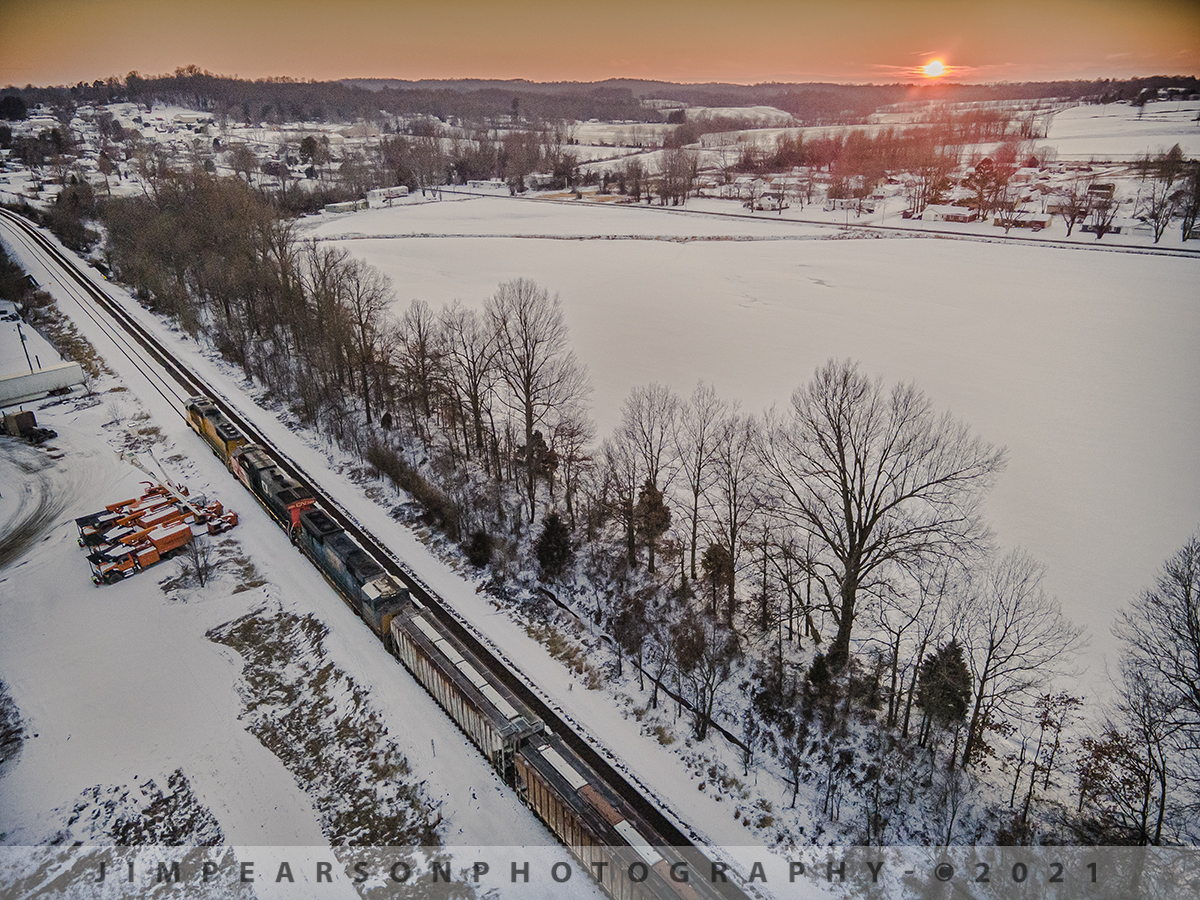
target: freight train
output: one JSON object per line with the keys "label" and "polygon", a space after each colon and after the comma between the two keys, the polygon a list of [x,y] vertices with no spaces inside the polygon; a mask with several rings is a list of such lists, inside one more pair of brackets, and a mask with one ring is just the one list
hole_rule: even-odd
{"label": "freight train", "polygon": [[187,422],[288,533],[293,543],[320,569],[330,583],[471,740],[501,777],[574,855],[607,893],[618,900],[705,900],[727,895],[717,890],[703,855],[685,856],[686,848],[672,847],[513,692],[404,587],[400,585],[319,506],[314,495],[272,461],[263,449],[249,443],[208,398],[196,397],[187,402]]}

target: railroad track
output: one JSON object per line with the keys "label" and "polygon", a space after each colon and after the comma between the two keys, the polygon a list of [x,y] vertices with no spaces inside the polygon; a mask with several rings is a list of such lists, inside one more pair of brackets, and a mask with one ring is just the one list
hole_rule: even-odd
{"label": "railroad track", "polygon": [[[81,271],[73,261],[26,219],[0,208],[0,217],[19,230],[24,240],[49,257],[69,280],[69,291],[87,315],[113,337],[120,351],[150,380],[151,385],[184,417],[183,402],[190,396],[203,395],[210,398],[223,414],[252,441],[262,446],[274,463],[311,491],[330,516],[392,576],[398,578],[433,615],[484,664],[490,674],[512,691],[625,801],[668,845],[678,848],[697,872],[709,872],[710,859],[697,842],[702,839],[693,831],[686,834],[660,807],[647,794],[654,794],[645,784],[635,787],[604,750],[598,749],[581,734],[576,724],[561,713],[521,676],[501,653],[458,617],[430,587],[348,512],[311,476],[275,446],[258,427],[218,394],[129,313]],[[717,880],[711,886],[728,900],[747,900],[749,895],[731,879],[728,883]],[[85,301],[92,301],[124,334],[118,336]],[[169,381],[138,357],[139,348],[169,376]]]}

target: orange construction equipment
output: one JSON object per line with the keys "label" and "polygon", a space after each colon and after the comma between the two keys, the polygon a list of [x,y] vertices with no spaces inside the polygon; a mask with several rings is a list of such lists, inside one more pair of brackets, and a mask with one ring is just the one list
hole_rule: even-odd
{"label": "orange construction equipment", "polygon": [[142,496],[107,505],[102,511],[76,519],[80,546],[88,550],[93,582],[98,585],[111,583],[133,574],[170,556],[189,544],[196,535],[221,533],[239,524],[237,514],[227,510],[218,502],[207,504],[204,496],[190,495],[186,488],[144,482],[147,487]]}

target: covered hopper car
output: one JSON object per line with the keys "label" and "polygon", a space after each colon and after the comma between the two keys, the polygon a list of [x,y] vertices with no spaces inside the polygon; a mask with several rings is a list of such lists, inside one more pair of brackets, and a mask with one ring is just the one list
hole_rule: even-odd
{"label": "covered hopper car", "polygon": [[501,685],[495,685],[483,672],[483,667],[468,650],[439,628],[416,601],[391,621],[391,648],[400,661],[427,690],[478,748],[507,783],[512,784],[515,776],[514,756],[521,741],[543,730],[543,723],[514,695]]}
{"label": "covered hopper car", "polygon": [[[195,397],[188,405],[189,421],[230,469],[287,530],[294,544],[315,564],[344,599],[356,611],[484,755],[502,778],[580,861],[608,893],[618,900],[704,900],[746,896],[731,884],[719,890],[691,865],[705,856],[691,848],[673,847],[534,713],[496,674],[338,525],[329,512],[319,507],[312,493],[261,448],[218,427],[227,422],[211,401]],[[683,854],[696,853],[690,863]]]}

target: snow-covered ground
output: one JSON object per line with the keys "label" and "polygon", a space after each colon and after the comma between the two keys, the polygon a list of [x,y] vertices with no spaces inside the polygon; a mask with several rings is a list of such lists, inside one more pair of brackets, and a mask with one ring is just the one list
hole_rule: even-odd
{"label": "snow-covered ground", "polygon": [[0,301],[0,377],[24,374],[37,369],[55,365],[63,361],[53,347],[40,333],[22,322],[12,321],[9,317],[17,312],[16,305],[8,301]]}
{"label": "snow-covered ground", "polygon": [[[1107,631],[1116,609],[1136,596],[1200,520],[1200,356],[1200,260],[1007,243],[904,238],[822,240],[839,233],[772,219],[751,221],[640,208],[614,208],[483,198],[371,212],[315,223],[311,233],[326,240],[355,235],[343,245],[393,278],[399,311],[416,297],[438,307],[456,298],[477,306],[505,279],[530,277],[561,297],[577,355],[591,370],[593,415],[603,436],[613,429],[630,388],[657,380],[686,395],[700,378],[753,412],[783,403],[828,357],[851,357],[887,380],[915,380],[941,409],[950,409],[986,439],[1009,448],[1010,464],[987,503],[1001,543],[1022,546],[1048,566],[1047,584],[1073,619],[1089,624],[1093,637],[1089,692],[1102,690],[1104,656],[1115,646]],[[369,238],[369,234],[421,236]]]}
{"label": "snow-covered ground", "polygon": [[[393,277],[399,308],[415,297],[439,306],[457,297],[476,306],[506,278],[531,277],[561,295],[578,355],[591,368],[595,417],[602,436],[614,426],[629,388],[653,380],[684,393],[701,377],[752,412],[785,401],[828,356],[850,356],[887,380],[912,379],[986,438],[1010,448],[1010,465],[987,504],[1004,544],[1021,544],[1049,566],[1047,583],[1094,638],[1086,692],[1100,692],[1113,612],[1148,584],[1161,563],[1200,522],[1200,260],[969,240],[827,240],[849,235],[772,216],[751,220],[645,208],[606,208],[500,199],[429,203],[309,221],[315,235],[346,246]],[[549,834],[500,786],[477,753],[308,566],[296,566],[286,539],[183,425],[175,410],[107,344],[107,336],[85,318],[78,325],[119,373],[98,388],[124,387],[89,408],[76,401],[39,410],[39,423],[59,430],[58,457],[16,445],[0,462],[0,524],[18,515],[9,485],[30,482],[31,471],[57,524],[15,565],[0,572],[0,674],[27,723],[22,757],[0,777],[0,843],[42,842],[84,790],[97,785],[160,784],[181,767],[199,801],[212,812],[229,842],[241,846],[323,844],[317,814],[286,768],[246,731],[238,689],[241,662],[206,631],[265,605],[301,615],[312,613],[328,626],[327,656],[358,683],[372,686],[372,702],[443,815],[447,843],[469,846],[546,843]],[[545,650],[340,472],[330,447],[304,440],[246,398],[245,384],[191,345],[184,345],[197,365],[311,471],[320,475],[359,518],[511,659],[516,659],[549,698],[621,756],[632,774],[726,855],[746,862],[765,851],[733,815],[732,804],[697,790],[697,778],[605,694],[584,690]],[[116,588],[94,590],[75,544],[72,518],[136,491],[142,476],[109,452],[131,431],[159,429],[147,439],[169,474],[221,499],[244,515],[233,534],[267,584],[231,594],[231,583],[173,601],[159,587],[155,570]],[[1174,144],[1179,121],[1154,120],[1162,142],[1128,151],[1133,156]],[[1050,140],[1074,141],[1095,124],[1082,115]],[[1145,144],[1152,132],[1130,133],[1136,119],[1113,124],[1116,132]],[[1120,155],[1119,141],[1109,149],[1059,155]]]}
{"label": "snow-covered ground", "polygon": [[1099,159],[1132,160],[1166,151],[1178,142],[1186,157],[1200,156],[1200,102],[1193,101],[1165,101],[1148,103],[1140,110],[1127,104],[1077,105],[1054,114],[1046,138],[1037,141],[1037,146],[1048,146],[1054,149],[1060,159]]}
{"label": "snow-covered ground", "polygon": [[[39,424],[56,429],[60,438],[38,449],[0,437],[0,522],[29,521],[31,510],[50,511],[33,547],[0,574],[0,675],[24,723],[25,739],[19,757],[0,777],[0,843],[10,848],[44,843],[65,829],[77,840],[104,842],[103,817],[92,831],[68,820],[84,792],[99,786],[100,792],[153,779],[161,787],[176,768],[183,771],[199,804],[214,816],[224,838],[245,859],[276,859],[290,847],[328,847],[312,800],[279,760],[247,730],[239,687],[243,663],[234,651],[206,637],[208,630],[262,608],[315,616],[326,625],[325,658],[358,684],[368,686],[371,705],[410,764],[412,782],[421,784],[446,843],[469,848],[526,846],[551,863],[569,859],[547,831],[498,780],[489,766],[427,694],[393,659],[310,565],[299,565],[289,541],[184,424],[178,412],[115,347],[107,332],[90,319],[5,226],[1,232],[11,255],[54,293],[61,308],[119,374],[98,383],[99,400],[36,404]],[[143,463],[238,510],[242,523],[229,535],[266,583],[243,591],[231,575],[204,589],[165,591],[159,582],[178,574],[171,561],[115,586],[93,588],[84,554],[76,545],[74,518],[136,494],[145,475],[116,456],[134,441]],[[255,885],[256,893],[297,896],[266,881]],[[328,896],[356,896],[346,882]],[[579,896],[599,896],[590,886],[576,882]],[[525,898],[532,890],[498,886]]]}

